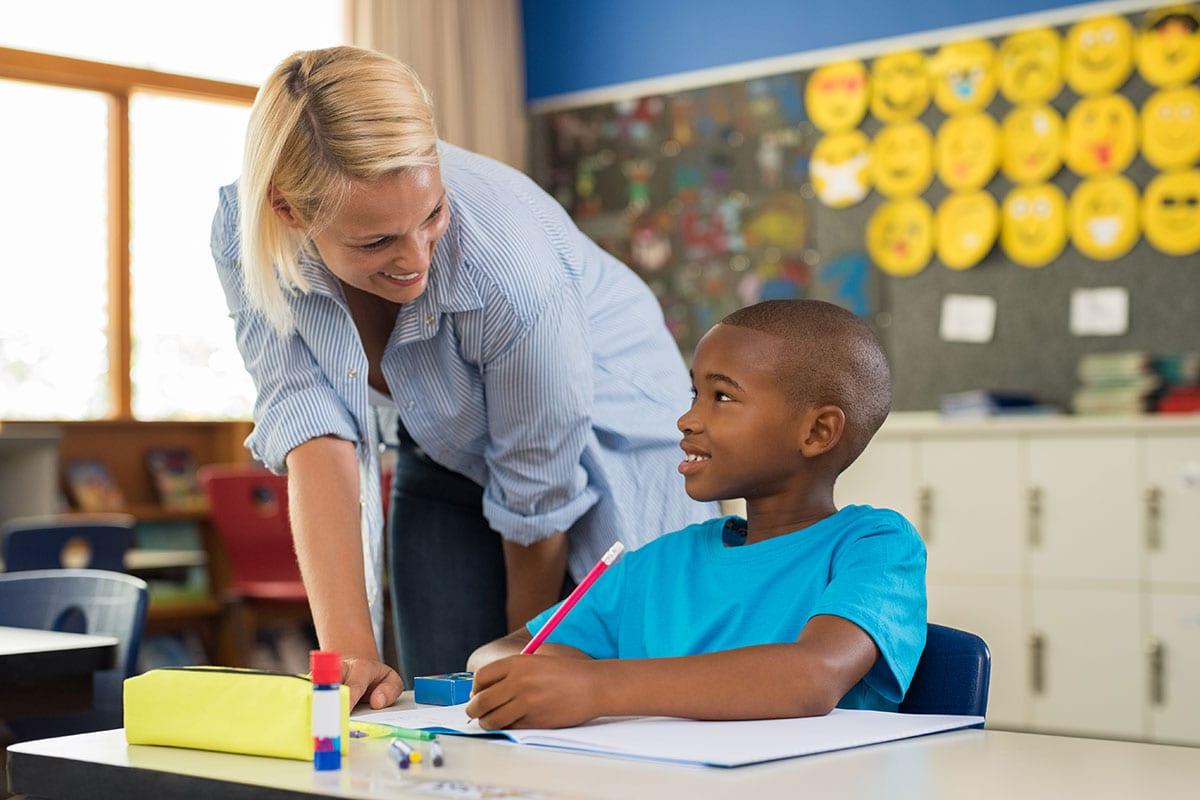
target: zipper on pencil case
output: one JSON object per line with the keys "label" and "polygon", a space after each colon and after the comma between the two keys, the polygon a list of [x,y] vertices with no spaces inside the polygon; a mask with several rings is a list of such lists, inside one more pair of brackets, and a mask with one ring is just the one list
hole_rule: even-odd
{"label": "zipper on pencil case", "polygon": [[305,675],[262,670],[221,667],[192,666],[188,667],[161,667],[156,669],[164,671],[184,671],[196,673],[212,673],[279,677],[289,677],[311,683],[311,678]]}

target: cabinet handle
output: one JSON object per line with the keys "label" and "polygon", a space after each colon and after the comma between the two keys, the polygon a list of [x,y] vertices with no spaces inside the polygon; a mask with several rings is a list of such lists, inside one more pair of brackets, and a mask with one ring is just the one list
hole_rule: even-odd
{"label": "cabinet handle", "polygon": [[1146,541],[1147,548],[1152,551],[1160,550],[1162,543],[1161,519],[1162,515],[1162,490],[1158,487],[1152,487],[1147,489],[1144,496]]}
{"label": "cabinet handle", "polygon": [[1149,663],[1149,700],[1151,705],[1162,707],[1165,703],[1165,647],[1159,639],[1151,639],[1147,646],[1147,655]]}
{"label": "cabinet handle", "polygon": [[927,544],[932,540],[933,489],[929,486],[921,486],[918,492],[918,530]]}
{"label": "cabinet handle", "polygon": [[1041,488],[1035,486],[1027,489],[1027,514],[1028,542],[1031,547],[1037,547],[1041,545],[1042,539],[1042,527],[1043,493]]}
{"label": "cabinet handle", "polygon": [[1045,692],[1045,677],[1044,658],[1046,646],[1045,637],[1040,633],[1033,633],[1030,638],[1030,659],[1032,692],[1039,695]]}

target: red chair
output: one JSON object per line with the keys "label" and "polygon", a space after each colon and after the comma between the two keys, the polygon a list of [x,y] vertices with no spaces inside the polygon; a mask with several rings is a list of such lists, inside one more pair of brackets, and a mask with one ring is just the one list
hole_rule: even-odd
{"label": "red chair", "polygon": [[247,663],[259,619],[311,622],[307,596],[296,559],[288,516],[287,478],[253,465],[207,465],[199,471],[200,482],[208,498],[211,521],[225,552],[230,574],[225,600],[234,640],[225,650],[240,666]]}

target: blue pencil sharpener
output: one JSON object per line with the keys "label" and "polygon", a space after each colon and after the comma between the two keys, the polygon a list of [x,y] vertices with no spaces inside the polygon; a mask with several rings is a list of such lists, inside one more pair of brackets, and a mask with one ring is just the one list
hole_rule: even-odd
{"label": "blue pencil sharpener", "polygon": [[457,705],[468,701],[473,687],[473,672],[460,672],[441,675],[414,677],[414,698],[416,703],[436,705]]}

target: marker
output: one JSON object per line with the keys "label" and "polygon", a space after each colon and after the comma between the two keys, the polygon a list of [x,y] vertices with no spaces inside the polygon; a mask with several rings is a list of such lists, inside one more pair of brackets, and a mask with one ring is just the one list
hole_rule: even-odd
{"label": "marker", "polygon": [[538,631],[531,641],[522,649],[521,654],[534,654],[540,646],[610,565],[611,566],[624,550],[624,545],[618,541],[607,551],[568,597]]}
{"label": "marker", "polygon": [[435,740],[431,742],[431,750],[432,762],[434,767],[442,767],[444,764],[444,755],[439,741]]}
{"label": "marker", "polygon": [[389,735],[395,738],[422,741],[432,741],[437,738],[437,734],[423,730],[409,728],[388,726],[391,728]]}
{"label": "marker", "polygon": [[412,747],[399,739],[395,739],[390,744],[388,748],[388,755],[397,765],[402,770],[409,768],[411,761],[411,757],[414,751]]}

